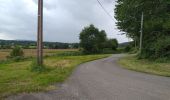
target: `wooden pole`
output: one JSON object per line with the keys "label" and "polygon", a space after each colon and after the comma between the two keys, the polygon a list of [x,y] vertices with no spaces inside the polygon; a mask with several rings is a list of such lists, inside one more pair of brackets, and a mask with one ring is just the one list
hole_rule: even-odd
{"label": "wooden pole", "polygon": [[37,64],[40,66],[44,65],[43,64],[43,0],[38,0],[38,28],[37,43]]}

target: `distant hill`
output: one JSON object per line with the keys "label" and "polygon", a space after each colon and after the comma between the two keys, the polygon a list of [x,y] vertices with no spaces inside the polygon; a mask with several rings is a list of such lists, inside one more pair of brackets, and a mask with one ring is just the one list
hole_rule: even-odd
{"label": "distant hill", "polygon": [[[33,41],[29,40],[31,41],[27,40],[4,40],[0,39],[0,48],[7,49],[11,48],[16,45],[18,45],[26,49],[32,49],[36,48],[36,43],[37,45],[36,41]],[[43,42],[44,44],[44,48],[53,49],[63,49],[74,48],[78,48],[79,46],[79,44],[77,43],[68,43],[54,42]]]}

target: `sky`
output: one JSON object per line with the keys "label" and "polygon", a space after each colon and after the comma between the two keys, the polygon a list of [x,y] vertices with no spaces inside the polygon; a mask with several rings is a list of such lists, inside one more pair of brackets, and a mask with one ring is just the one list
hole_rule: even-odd
{"label": "sky", "polygon": [[[108,12],[113,18],[113,19],[108,16],[101,7],[98,3],[97,0],[44,0],[44,41],[72,43],[79,42],[79,34],[83,28],[90,25],[90,24],[94,24],[95,26],[101,30],[105,30],[107,34],[108,38],[117,38],[119,42],[120,43],[128,41],[128,37],[127,39],[125,35],[120,35],[121,33],[117,28],[115,22],[116,24],[116,19],[114,19],[114,10],[116,3],[114,0],[99,0]],[[0,39],[13,40],[36,40],[37,32],[37,1],[39,0],[0,0]]]}

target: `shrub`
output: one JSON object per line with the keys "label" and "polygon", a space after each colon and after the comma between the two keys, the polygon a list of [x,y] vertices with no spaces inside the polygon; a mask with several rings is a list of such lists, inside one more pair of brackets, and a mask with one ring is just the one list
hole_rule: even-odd
{"label": "shrub", "polygon": [[24,59],[24,53],[22,48],[18,46],[15,46],[10,53],[10,56],[6,57],[12,59],[15,61],[21,61],[19,60]]}
{"label": "shrub", "polygon": [[131,47],[132,46],[128,45],[124,48],[124,52],[130,52],[131,48]]}
{"label": "shrub", "polygon": [[12,50],[10,54],[10,58],[11,56],[12,58],[15,57],[23,57],[24,55],[23,49],[21,47],[17,46],[15,46]]}
{"label": "shrub", "polygon": [[133,54],[134,54],[138,53],[138,49],[136,48],[131,48],[131,51],[128,53]]}
{"label": "shrub", "polygon": [[142,51],[142,55],[139,56],[142,58],[147,58],[152,60],[156,60],[159,59],[157,60],[164,59],[170,59],[170,36],[160,36],[157,40],[152,42],[152,43],[145,44],[145,46]]}
{"label": "shrub", "polygon": [[155,56],[153,57],[158,58],[162,58],[166,57],[170,58],[170,36],[165,36],[167,37],[163,37],[159,39],[158,39],[154,46],[155,54]]}

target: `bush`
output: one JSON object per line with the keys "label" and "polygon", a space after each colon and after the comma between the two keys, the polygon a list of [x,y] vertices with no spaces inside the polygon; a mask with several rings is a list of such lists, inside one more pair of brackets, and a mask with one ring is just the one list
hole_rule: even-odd
{"label": "bush", "polygon": [[133,54],[134,54],[138,53],[138,49],[136,48],[131,48],[131,51],[128,53]]}
{"label": "bush", "polygon": [[167,37],[163,37],[159,39],[158,39],[154,46],[155,52],[155,58],[160,58],[164,57],[162,58],[166,57],[170,58],[170,36],[165,36]]}
{"label": "bush", "polygon": [[10,54],[10,58],[11,56],[12,58],[15,57],[23,57],[24,55],[23,49],[21,47],[17,46],[15,46],[12,50]]}
{"label": "bush", "polygon": [[145,46],[142,51],[142,55],[140,55],[140,58],[147,58],[153,60],[163,61],[164,62],[167,58],[167,60],[170,59],[170,36],[160,36],[157,40],[152,42],[152,43],[145,44],[144,46]]}
{"label": "bush", "polygon": [[130,52],[131,48],[131,47],[132,46],[128,45],[124,48],[124,52]]}
{"label": "bush", "polygon": [[15,61],[21,61],[19,60],[24,59],[24,53],[22,48],[18,46],[15,46],[10,53],[10,56],[6,57],[12,59]]}

